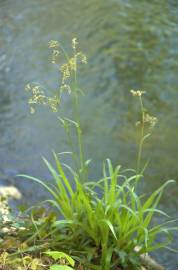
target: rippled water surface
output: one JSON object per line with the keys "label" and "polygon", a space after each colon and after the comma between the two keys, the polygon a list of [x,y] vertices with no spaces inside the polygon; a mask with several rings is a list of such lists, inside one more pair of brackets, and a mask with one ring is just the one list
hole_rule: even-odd
{"label": "rippled water surface", "polygon": [[[137,138],[135,123],[139,116],[137,102],[130,96],[130,88],[146,90],[145,103],[150,113],[157,116],[159,121],[151,140],[145,146],[143,160],[151,159],[146,175],[143,189],[150,192],[166,180],[172,178],[177,180],[178,170],[178,26],[178,2],[174,1],[105,0],[67,0],[63,1],[59,0],[0,0],[0,164],[0,174],[2,182],[6,184],[13,182],[20,188],[28,202],[44,196],[42,189],[23,180],[13,178],[18,173],[26,173],[48,178],[48,173],[40,159],[42,155],[51,159],[51,149],[58,151],[67,151],[65,136],[57,122],[56,115],[50,113],[44,109],[39,109],[35,116],[29,114],[24,86],[27,82],[38,82],[50,89],[55,88],[58,82],[57,72],[49,62],[49,51],[46,46],[50,39],[56,39],[63,42],[64,46],[68,49],[72,38],[77,35],[80,41],[80,45],[88,56],[88,66],[80,71],[80,83],[86,94],[82,99],[81,105],[82,115],[82,125],[84,133],[87,157],[93,160],[92,170],[95,177],[100,175],[102,160],[109,157],[116,163],[120,163],[125,167],[134,167],[136,162]],[[169,214],[176,216],[178,207],[178,184],[167,189],[161,208],[167,209]],[[178,269],[178,258],[166,251],[163,256],[157,255],[162,262],[171,270]],[[70,115],[71,111],[68,100],[64,100],[63,107],[59,113]],[[178,247],[178,240],[175,234],[174,247]]]}

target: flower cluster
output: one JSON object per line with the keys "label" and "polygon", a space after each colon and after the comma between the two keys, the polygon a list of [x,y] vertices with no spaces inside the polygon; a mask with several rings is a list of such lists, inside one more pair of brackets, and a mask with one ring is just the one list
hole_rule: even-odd
{"label": "flower cluster", "polygon": [[61,75],[61,82],[59,87],[58,94],[51,97],[47,96],[43,90],[41,86],[32,84],[27,84],[25,88],[26,91],[31,93],[31,97],[29,98],[28,103],[30,106],[30,110],[32,114],[35,113],[35,105],[39,104],[42,105],[47,105],[53,112],[57,112],[60,102],[61,96],[63,92],[68,92],[69,94],[72,92],[71,81],[74,77],[74,73],[75,75],[77,71],[77,64],[78,62],[84,64],[88,63],[87,62],[86,56],[80,51],[78,51],[78,42],[76,38],[72,38],[72,45],[73,53],[72,57],[69,57],[62,47],[60,43],[58,41],[54,40],[49,41],[48,46],[52,51],[52,61],[50,61],[54,64],[57,64],[58,56],[62,53],[65,59],[65,62],[63,63],[58,67]]}
{"label": "flower cluster", "polygon": [[28,103],[30,106],[30,110],[32,114],[33,112],[34,114],[35,110],[34,106],[38,104],[43,105],[47,105],[53,112],[57,112],[58,108],[58,106],[60,102],[59,98],[57,96],[51,97],[46,96],[44,92],[39,85],[35,85],[27,84],[25,88],[26,91],[31,93],[31,97],[29,98]]}
{"label": "flower cluster", "polygon": [[52,57],[51,62],[54,64],[56,64],[58,59],[58,57],[60,54],[60,52],[58,48],[59,48],[59,42],[55,40],[50,40],[48,44],[49,48],[52,49]]}
{"label": "flower cluster", "polygon": [[66,63],[62,65],[59,70],[60,70],[60,71],[62,75],[62,81],[61,82],[63,86],[70,77],[70,73],[71,75],[70,70],[70,66]]}
{"label": "flower cluster", "polygon": [[59,42],[55,40],[50,40],[48,44],[49,46],[49,48],[58,48],[59,46]]}
{"label": "flower cluster", "polygon": [[72,47],[75,51],[76,50],[78,43],[77,38],[76,37],[72,39]]}
{"label": "flower cluster", "polygon": [[132,90],[134,89],[130,90],[131,94],[134,96],[141,97],[144,93],[145,95],[145,91],[139,90]]}
{"label": "flower cluster", "polygon": [[146,113],[144,116],[144,119],[143,120],[145,124],[148,124],[151,129],[154,128],[158,121],[159,120],[155,117],[150,115],[151,114]]}
{"label": "flower cluster", "polygon": [[136,126],[140,126],[142,124],[146,125],[150,128],[148,129],[152,129],[154,128],[158,121],[159,120],[155,117],[150,115],[151,114],[146,113],[146,115],[145,113],[142,121],[138,121],[136,122]]}
{"label": "flower cluster", "polygon": [[[138,121],[136,122],[136,126],[138,126],[142,124],[145,125],[145,124],[149,126],[148,127],[151,129],[154,128],[158,121],[158,119],[157,118],[153,116],[148,113],[145,113],[143,110],[142,114],[143,113],[142,117],[142,121]],[[141,97],[144,93],[145,95],[145,91],[139,90],[132,90],[134,89],[130,90],[131,94],[134,96]],[[143,107],[142,109],[144,110]]]}

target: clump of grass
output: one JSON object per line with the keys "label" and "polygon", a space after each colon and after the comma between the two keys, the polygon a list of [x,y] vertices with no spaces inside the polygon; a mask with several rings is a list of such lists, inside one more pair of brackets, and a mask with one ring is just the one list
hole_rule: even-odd
{"label": "clump of grass", "polygon": [[[137,179],[142,175],[133,175],[127,176],[122,173],[120,166],[113,168],[110,160],[107,160],[103,170],[103,178],[96,182],[88,182],[81,184],[79,176],[75,171],[69,180],[66,176],[59,159],[55,153],[54,155],[56,162],[56,169],[45,160],[45,162],[53,177],[56,183],[54,189],[39,179],[29,176],[23,175],[27,178],[39,183],[47,189],[53,197],[49,202],[58,209],[61,219],[54,222],[50,233],[54,238],[51,248],[63,250],[69,254],[76,256],[80,262],[90,269],[114,269],[118,265],[124,269],[128,267],[135,270],[140,264],[140,255],[161,248],[166,248],[170,242],[170,231],[177,228],[167,226],[170,221],[154,226],[151,223],[152,219],[155,214],[163,215],[168,218],[167,214],[157,208],[159,202],[164,189],[169,184],[173,182],[172,180],[168,181],[155,191],[149,196],[139,196],[136,192]],[[166,234],[167,238],[164,243],[157,243],[157,236],[161,233]],[[74,180],[76,188],[72,188],[73,184]]]}
{"label": "clump of grass", "polygon": [[[45,226],[33,220],[34,225],[36,229],[35,239],[48,239],[49,243],[49,247],[53,250],[63,251],[72,256],[77,262],[78,267],[83,264],[83,269],[104,270],[115,269],[119,267],[123,269],[141,269],[141,259],[140,255],[162,248],[168,248],[171,241],[171,230],[177,230],[177,226],[169,226],[173,222],[166,213],[158,209],[158,205],[165,187],[174,181],[169,180],[149,196],[139,194],[137,190],[138,184],[143,175],[144,169],[141,169],[141,157],[143,149],[143,143],[149,137],[150,133],[145,132],[145,124],[149,124],[149,131],[153,128],[157,120],[152,116],[145,112],[142,97],[143,92],[139,90],[136,91],[132,90],[132,94],[139,97],[141,109],[141,119],[138,124],[141,126],[140,139],[136,171],[132,170],[128,170],[124,171],[120,166],[113,167],[111,162],[108,158],[103,164],[103,176],[101,179],[94,181],[89,180],[87,172],[89,162],[85,161],[82,140],[82,131],[80,122],[79,99],[80,92],[77,81],[77,70],[78,62],[86,63],[86,58],[84,54],[78,50],[78,43],[76,37],[72,41],[72,49],[73,53],[70,58],[60,43],[56,41],[50,41],[49,46],[52,51],[52,63],[55,64],[61,73],[61,84],[58,90],[51,96],[47,96],[41,86],[28,84],[26,88],[31,94],[29,101],[31,112],[35,112],[37,103],[38,104],[47,106],[57,113],[63,93],[71,95],[74,111],[74,119],[63,118],[59,118],[65,128],[67,137],[71,138],[71,126],[75,128],[77,137],[78,152],[73,152],[75,142],[69,140],[75,165],[74,169],[62,163],[58,155],[54,151],[55,166],[49,163],[45,158],[43,159],[54,180],[53,184],[47,184],[43,180],[27,175],[20,175],[26,178],[36,182],[43,186],[49,193],[52,198],[46,201],[56,208],[59,216],[59,220],[54,220],[48,229],[48,233],[44,236],[40,233]],[[163,223],[154,225],[153,218],[156,214],[165,216],[167,220]],[[157,236],[164,233],[166,237],[164,243],[157,242]],[[64,54],[64,61],[62,65],[58,65],[58,56]]]}

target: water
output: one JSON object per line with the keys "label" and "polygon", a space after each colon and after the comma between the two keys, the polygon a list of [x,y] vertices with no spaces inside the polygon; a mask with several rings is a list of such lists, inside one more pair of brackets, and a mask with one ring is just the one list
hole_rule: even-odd
{"label": "water", "polygon": [[[45,178],[48,178],[48,173],[40,159],[42,155],[52,160],[51,149],[58,151],[67,151],[65,137],[56,120],[56,115],[50,113],[44,109],[39,109],[35,116],[30,115],[27,104],[27,97],[23,86],[30,81],[38,82],[49,88],[54,88],[57,84],[57,73],[54,68],[49,62],[49,52],[46,45],[50,39],[61,40],[66,48],[70,48],[70,41],[75,35],[79,38],[81,46],[87,55],[89,60],[88,66],[80,71],[80,84],[86,94],[82,99],[82,124],[84,132],[87,157],[93,160],[92,170],[95,177],[100,175],[102,160],[110,156],[115,164],[119,163],[126,167],[134,167],[136,162],[137,140],[137,131],[134,123],[139,118],[137,101],[128,92],[133,88],[146,90],[145,103],[150,113],[158,117],[159,122],[150,140],[145,146],[143,161],[149,157],[151,161],[146,174],[144,190],[151,191],[166,180],[172,178],[177,180],[178,170],[177,162],[178,158],[178,148],[177,144],[178,134],[178,96],[177,91],[178,79],[177,75],[178,67],[178,27],[178,1],[156,1],[92,0],[88,1],[56,0],[51,1],[45,0],[0,0],[0,124],[0,174],[4,184],[15,183],[30,202],[45,196],[43,190],[31,183],[15,177],[17,173],[26,173]],[[160,206],[173,216],[177,216],[178,202],[178,185],[177,184],[168,188]],[[170,270],[175,270],[178,265],[178,258],[167,251],[162,256],[158,253],[159,260]],[[60,113],[70,115],[71,110],[66,99]],[[178,247],[178,240],[175,234],[174,247]]]}

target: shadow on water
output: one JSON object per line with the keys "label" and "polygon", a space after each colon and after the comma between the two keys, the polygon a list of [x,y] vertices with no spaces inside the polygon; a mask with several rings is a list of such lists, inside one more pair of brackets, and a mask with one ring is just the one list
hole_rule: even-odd
{"label": "shadow on water", "polygon": [[[178,158],[178,113],[177,108],[178,104],[177,91],[178,79],[177,75],[178,67],[178,40],[177,36],[178,14],[178,6],[177,1],[134,1],[112,0],[108,1],[94,0],[87,1],[57,0],[51,1],[29,0],[1,0],[0,5],[0,129],[0,169],[1,181],[5,184],[15,181],[29,203],[44,196],[43,191],[39,187],[21,179],[14,179],[17,173],[27,173],[48,179],[49,175],[41,161],[41,155],[51,159],[51,149],[61,152],[67,150],[64,136],[56,121],[56,116],[49,113],[45,110],[39,109],[35,116],[30,115],[27,106],[27,97],[24,90],[24,85],[29,82],[39,82],[51,90],[57,86],[57,73],[49,63],[49,52],[46,45],[50,39],[62,40],[65,47],[69,49],[71,38],[78,36],[81,46],[89,58],[89,62],[85,70],[80,72],[80,84],[87,94],[82,100],[82,124],[84,133],[87,156],[93,160],[92,170],[94,177],[100,176],[101,161],[109,156],[115,163],[119,163],[126,167],[134,167],[135,163],[138,139],[135,124],[139,116],[138,105],[130,95],[129,90],[133,88],[140,88],[147,91],[145,98],[146,106],[152,114],[158,117],[159,122],[150,142],[145,145],[143,161],[150,157],[151,161],[145,180],[143,189],[151,191],[167,179],[172,178],[177,180],[178,170],[177,162]],[[166,208],[171,215],[176,216],[178,205],[178,190],[176,186],[169,188],[162,201],[162,208]],[[166,251],[161,261],[171,270],[175,270],[178,265],[178,260]],[[71,111],[67,100],[65,100],[61,112],[70,115]],[[178,246],[177,239],[174,246]]]}

